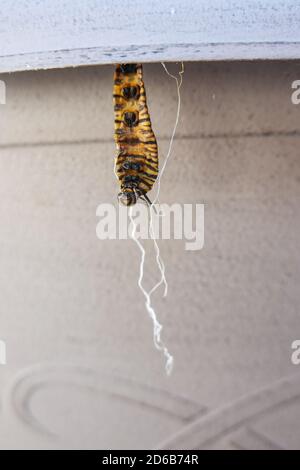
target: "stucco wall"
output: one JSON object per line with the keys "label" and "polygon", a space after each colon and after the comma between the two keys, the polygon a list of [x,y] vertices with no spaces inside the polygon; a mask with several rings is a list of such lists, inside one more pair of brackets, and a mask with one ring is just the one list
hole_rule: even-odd
{"label": "stucco wall", "polygon": [[[99,241],[96,237],[96,209],[100,202],[116,201],[117,185],[113,171],[112,67],[107,66],[1,75],[7,86],[7,104],[0,106],[0,339],[6,340],[7,366],[0,365],[0,448],[51,448],[153,448],[180,432],[176,445],[235,448],[300,447],[299,411],[300,391],[299,368],[291,363],[291,342],[300,338],[299,302],[300,258],[300,165],[299,161],[300,107],[291,103],[291,82],[300,78],[298,63],[265,63],[233,63],[187,64],[182,91],[182,111],[173,153],[161,185],[160,202],[205,203],[205,247],[199,252],[186,252],[182,241],[162,241],[160,245],[167,270],[169,293],[167,300],[155,295],[155,306],[164,325],[163,336],[175,358],[174,372],[169,379],[165,375],[162,358],[153,347],[152,330],[137,283],[140,253],[132,240]],[[175,84],[158,65],[145,65],[145,77],[152,120],[163,156],[167,148],[177,105]],[[156,281],[157,269],[150,260],[146,267],[147,281]],[[229,423],[235,424],[234,434]]]}

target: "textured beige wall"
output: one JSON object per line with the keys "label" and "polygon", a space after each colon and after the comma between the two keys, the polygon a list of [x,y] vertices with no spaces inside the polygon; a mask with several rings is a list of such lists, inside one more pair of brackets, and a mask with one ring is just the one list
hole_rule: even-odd
{"label": "textured beige wall", "polygon": [[[169,282],[168,299],[155,295],[155,306],[164,325],[163,336],[175,358],[175,369],[170,379],[165,376],[162,357],[152,346],[152,327],[136,284],[139,265],[139,251],[132,241],[99,241],[95,234],[97,219],[95,214],[98,203],[116,201],[117,186],[113,170],[112,66],[22,73],[0,76],[7,84],[7,105],[0,105],[0,299],[0,336],[7,344],[7,366],[0,366],[0,447],[65,448],[148,448],[158,446],[178,432],[176,446],[241,448],[300,447],[300,368],[291,364],[291,341],[300,338],[299,302],[300,196],[300,107],[291,104],[291,82],[300,78],[300,69],[297,63],[212,63],[208,64],[187,64],[182,93],[182,113],[172,156],[161,185],[161,202],[205,202],[205,248],[198,252],[187,252],[182,241],[161,241],[161,248]],[[145,75],[149,105],[162,156],[166,151],[176,108],[176,88],[159,65],[145,65]],[[154,282],[158,274],[150,258],[146,268],[147,283]]]}

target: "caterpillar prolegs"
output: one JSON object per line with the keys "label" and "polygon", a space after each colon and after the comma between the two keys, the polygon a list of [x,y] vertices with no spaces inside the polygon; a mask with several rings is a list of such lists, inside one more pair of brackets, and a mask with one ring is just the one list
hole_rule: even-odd
{"label": "caterpillar prolegs", "polygon": [[158,151],[156,139],[152,129],[147,105],[145,89],[143,78],[142,64],[118,64],[115,69],[113,96],[114,101],[115,125],[115,140],[117,149],[117,153],[115,161],[115,172],[120,184],[120,191],[118,195],[119,202],[127,206],[133,205],[140,198],[151,204],[146,194],[152,187],[158,175]]}

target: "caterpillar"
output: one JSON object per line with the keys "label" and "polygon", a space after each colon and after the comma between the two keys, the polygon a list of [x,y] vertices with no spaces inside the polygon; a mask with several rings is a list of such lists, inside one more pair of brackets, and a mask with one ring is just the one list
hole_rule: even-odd
{"label": "caterpillar", "polygon": [[115,69],[114,80],[113,98],[114,102],[115,132],[114,136],[117,150],[115,161],[115,172],[119,182],[120,190],[118,197],[119,202],[127,207],[135,204],[139,198],[151,205],[150,201],[146,194],[152,187],[158,175],[158,151],[157,142],[152,128],[147,105],[145,88],[143,78],[142,64],[118,64]]}

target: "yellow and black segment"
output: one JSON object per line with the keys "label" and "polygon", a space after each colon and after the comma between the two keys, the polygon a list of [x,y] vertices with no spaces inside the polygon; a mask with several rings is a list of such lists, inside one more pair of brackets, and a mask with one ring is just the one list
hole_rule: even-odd
{"label": "yellow and black segment", "polygon": [[156,139],[152,129],[147,104],[141,64],[118,64],[115,69],[113,94],[115,121],[115,140],[117,149],[117,153],[115,163],[115,170],[120,186],[119,201],[123,204],[128,206],[136,203],[139,197],[149,202],[146,194],[152,187],[158,175],[158,151]]}

